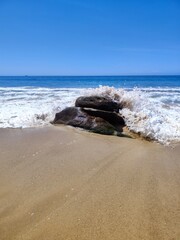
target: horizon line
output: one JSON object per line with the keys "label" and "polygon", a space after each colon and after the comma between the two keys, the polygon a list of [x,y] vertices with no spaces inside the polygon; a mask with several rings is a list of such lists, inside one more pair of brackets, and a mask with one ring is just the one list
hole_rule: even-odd
{"label": "horizon line", "polygon": [[120,74],[115,74],[109,75],[111,74],[103,75],[104,74],[100,75],[99,74],[97,75],[63,75],[65,74],[61,75],[32,75],[27,74],[19,75],[0,75],[0,77],[129,77],[133,76],[131,77],[142,76],[180,76],[180,73],[176,74],[126,74],[118,75]]}

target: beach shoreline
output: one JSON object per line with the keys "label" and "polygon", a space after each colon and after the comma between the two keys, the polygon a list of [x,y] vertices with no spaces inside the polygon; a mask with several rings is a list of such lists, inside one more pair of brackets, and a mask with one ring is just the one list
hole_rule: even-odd
{"label": "beach shoreline", "polygon": [[133,139],[122,137],[101,135],[92,133],[66,126],[52,126],[48,127],[23,129],[0,129],[0,180],[1,184],[0,191],[0,240],[55,239],[94,239],[106,239],[110,240],[117,239],[139,240],[140,239],[153,240],[180,239],[180,214],[179,209],[180,197],[180,145],[169,147],[139,139]]}

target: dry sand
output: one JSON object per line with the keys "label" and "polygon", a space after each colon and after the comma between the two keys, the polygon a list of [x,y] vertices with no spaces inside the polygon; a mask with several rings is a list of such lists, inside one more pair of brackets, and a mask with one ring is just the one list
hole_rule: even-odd
{"label": "dry sand", "polygon": [[122,240],[180,240],[180,146],[176,146],[174,149],[145,141],[111,136],[104,136],[81,131],[67,127],[50,127],[48,128],[19,130],[5,129],[0,131],[0,240],[70,240]]}

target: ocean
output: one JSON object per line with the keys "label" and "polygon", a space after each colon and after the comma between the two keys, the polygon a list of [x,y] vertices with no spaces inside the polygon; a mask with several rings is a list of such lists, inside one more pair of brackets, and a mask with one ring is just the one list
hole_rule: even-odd
{"label": "ocean", "polygon": [[0,128],[23,128],[47,126],[50,125],[50,121],[54,119],[55,113],[60,111],[69,106],[73,106],[77,97],[84,95],[94,95],[109,96],[114,100],[122,103],[124,107],[120,112],[123,116],[127,125],[130,130],[163,144],[168,144],[180,142],[180,76],[86,76],[27,76],[0,76]]}

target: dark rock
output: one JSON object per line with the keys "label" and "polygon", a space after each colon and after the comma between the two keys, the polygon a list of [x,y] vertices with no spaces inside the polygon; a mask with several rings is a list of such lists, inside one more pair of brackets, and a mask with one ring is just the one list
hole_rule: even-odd
{"label": "dark rock", "polygon": [[125,125],[125,122],[123,118],[118,114],[113,112],[104,111],[92,109],[91,110],[89,109],[83,109],[83,111],[89,115],[94,117],[98,117],[103,119],[108,122],[115,127],[117,131],[121,132],[124,130],[122,129]]}
{"label": "dark rock", "polygon": [[[51,123],[56,124],[64,124],[82,128],[89,130],[93,132],[110,135],[117,133],[117,131],[121,131],[122,129],[121,122],[122,124],[122,119],[120,116],[112,115],[114,113],[107,113],[98,111],[84,110],[80,108],[76,107],[69,107],[60,112],[56,114],[54,121]],[[118,125],[118,120],[120,120],[121,121],[118,128],[116,125]],[[104,119],[102,118],[104,115]]]}
{"label": "dark rock", "polygon": [[87,97],[80,97],[76,99],[75,105],[76,107],[89,108],[97,109],[107,111],[112,111],[110,112],[116,111],[114,112],[119,112],[120,107],[121,109],[120,105],[119,105],[111,99],[107,97],[94,96],[91,96]]}

